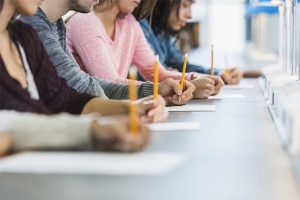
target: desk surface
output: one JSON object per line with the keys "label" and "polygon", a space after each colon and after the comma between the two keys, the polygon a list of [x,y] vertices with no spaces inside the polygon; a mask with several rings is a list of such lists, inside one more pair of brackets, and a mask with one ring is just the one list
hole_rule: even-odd
{"label": "desk surface", "polygon": [[244,94],[248,99],[214,101],[218,112],[202,113],[172,113],[169,121],[200,121],[201,129],[198,134],[179,133],[171,134],[154,134],[150,145],[145,151],[181,152],[187,155],[187,161],[182,165],[165,176],[145,177],[141,176],[133,177],[126,177],[70,175],[35,175],[25,174],[21,175],[9,174],[0,174],[0,200],[42,200],[90,199],[125,200],[164,200],[168,199],[177,200],[185,199],[224,200],[300,200],[300,194],[298,184],[291,163],[280,142],[257,80],[245,80],[245,83],[256,84],[255,89],[239,90],[233,91]]}

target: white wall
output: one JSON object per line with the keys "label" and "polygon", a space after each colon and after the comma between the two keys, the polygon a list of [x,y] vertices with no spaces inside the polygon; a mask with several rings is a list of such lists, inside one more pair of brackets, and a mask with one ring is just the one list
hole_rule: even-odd
{"label": "white wall", "polygon": [[245,21],[244,17],[245,13],[243,0],[197,0],[195,5],[193,9],[193,16],[200,16],[202,22],[201,35],[201,42],[204,47],[209,47],[212,43],[220,51],[225,51],[229,53],[239,52],[244,50],[245,42]]}

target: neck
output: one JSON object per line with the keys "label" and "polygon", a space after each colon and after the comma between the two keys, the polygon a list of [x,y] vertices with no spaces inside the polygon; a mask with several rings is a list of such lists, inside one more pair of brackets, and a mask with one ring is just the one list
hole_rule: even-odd
{"label": "neck", "polygon": [[112,28],[110,27],[114,27],[115,23],[115,22],[117,18],[120,13],[120,11],[117,6],[114,5],[104,11],[99,11],[96,9],[94,9],[94,11],[96,14],[101,20],[106,30]]}
{"label": "neck", "polygon": [[3,34],[7,29],[7,27],[10,21],[15,14],[16,12],[15,8],[12,4],[11,2],[13,1],[4,1],[3,7],[1,12],[0,13],[0,34]]}
{"label": "neck", "polygon": [[55,22],[69,11],[70,11],[70,9],[69,0],[44,0],[41,6],[40,7],[48,18],[51,23]]}

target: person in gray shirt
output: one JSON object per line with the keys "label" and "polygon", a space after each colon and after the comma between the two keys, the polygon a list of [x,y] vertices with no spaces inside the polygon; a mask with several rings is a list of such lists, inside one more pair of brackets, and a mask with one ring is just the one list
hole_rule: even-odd
{"label": "person in gray shirt", "polygon": [[[37,13],[35,16],[21,18],[23,21],[33,26],[37,32],[50,58],[54,65],[59,76],[65,79],[68,85],[81,93],[85,93],[104,98],[117,99],[128,99],[128,85],[101,80],[82,71],[69,51],[66,42],[66,28],[62,16],[71,10],[86,13],[92,11],[94,5],[100,2],[97,0],[87,0],[83,1],[79,0],[44,0]],[[167,105],[171,104],[180,105],[186,104],[189,100],[193,98],[193,94],[195,87],[190,82],[186,81],[186,88],[182,92],[179,82],[171,79],[169,79],[159,84],[159,94],[167,101]],[[149,82],[143,82],[138,87],[138,97],[142,98],[153,94],[153,83]],[[182,99],[180,103],[178,100],[178,96],[182,94]]]}

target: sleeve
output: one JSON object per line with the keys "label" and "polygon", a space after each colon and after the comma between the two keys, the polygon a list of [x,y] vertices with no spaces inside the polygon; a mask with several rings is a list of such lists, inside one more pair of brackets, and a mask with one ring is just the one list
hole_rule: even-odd
{"label": "sleeve", "polygon": [[37,86],[40,96],[40,100],[46,105],[47,105],[50,110],[55,113],[66,112],[74,114],[80,114],[87,103],[90,100],[95,97],[84,93],[80,93],[68,86],[65,80],[59,77],[58,76],[49,58],[47,53],[39,39],[35,31],[31,28],[29,28],[29,33],[32,39],[35,44],[35,51],[34,55],[36,56],[33,60],[39,61],[38,62],[37,66],[33,72]]}
{"label": "sleeve", "polygon": [[[32,17],[24,17],[23,20],[28,23],[32,25],[36,30],[54,66],[59,77],[65,79],[68,85],[76,90],[81,93],[85,93],[103,98],[118,99],[128,99],[128,85],[110,82],[98,79],[98,78],[91,76],[80,69],[78,65],[69,54],[65,52],[59,42],[52,33],[51,29],[43,19],[37,16]],[[142,84],[139,88],[139,97],[143,97],[148,95],[149,88],[149,84]]]}
{"label": "sleeve", "polygon": [[[145,80],[152,81],[154,76],[153,71],[155,56],[153,51],[150,47],[138,22],[135,22],[134,26],[136,30],[137,37],[136,46],[133,59],[133,63],[137,66],[138,70]],[[182,75],[180,72],[169,71],[167,70],[160,64],[159,71],[159,80],[160,82],[165,80],[168,78],[172,78],[176,80],[180,80]],[[190,81],[191,74],[187,73],[186,75],[186,79]]]}
{"label": "sleeve", "polygon": [[8,134],[11,136],[13,144],[13,150],[18,151],[32,149],[57,149],[90,147],[92,143],[90,136],[90,124],[96,117],[91,115],[87,116],[82,116],[78,117],[66,114],[53,115],[53,116],[40,115],[29,113],[21,113],[13,111],[0,111],[0,119],[2,123],[0,125],[0,132]]}
{"label": "sleeve", "polygon": [[[83,64],[86,70],[89,75],[98,77],[105,80],[109,80],[113,82],[122,83],[127,83],[127,79],[121,78],[120,77],[115,67],[115,65],[110,58],[109,60],[111,52],[106,47],[107,45],[104,40],[102,35],[101,30],[98,26],[96,26],[97,23],[90,24],[85,23],[84,25],[80,22],[76,21],[77,18],[73,18],[77,23],[70,21],[67,25],[67,37],[69,41],[75,49]],[[81,31],[84,29],[86,31]]]}
{"label": "sleeve", "polygon": [[[184,58],[183,59],[183,54],[179,48],[176,45],[175,41],[172,41],[171,37],[166,43],[167,54],[166,61],[166,65],[176,69],[179,71],[182,71],[183,62]],[[195,72],[203,74],[210,74],[210,69],[207,67],[205,67],[188,63],[187,66],[187,72]],[[215,69],[215,75],[217,75],[219,74],[219,70],[217,69]]]}

